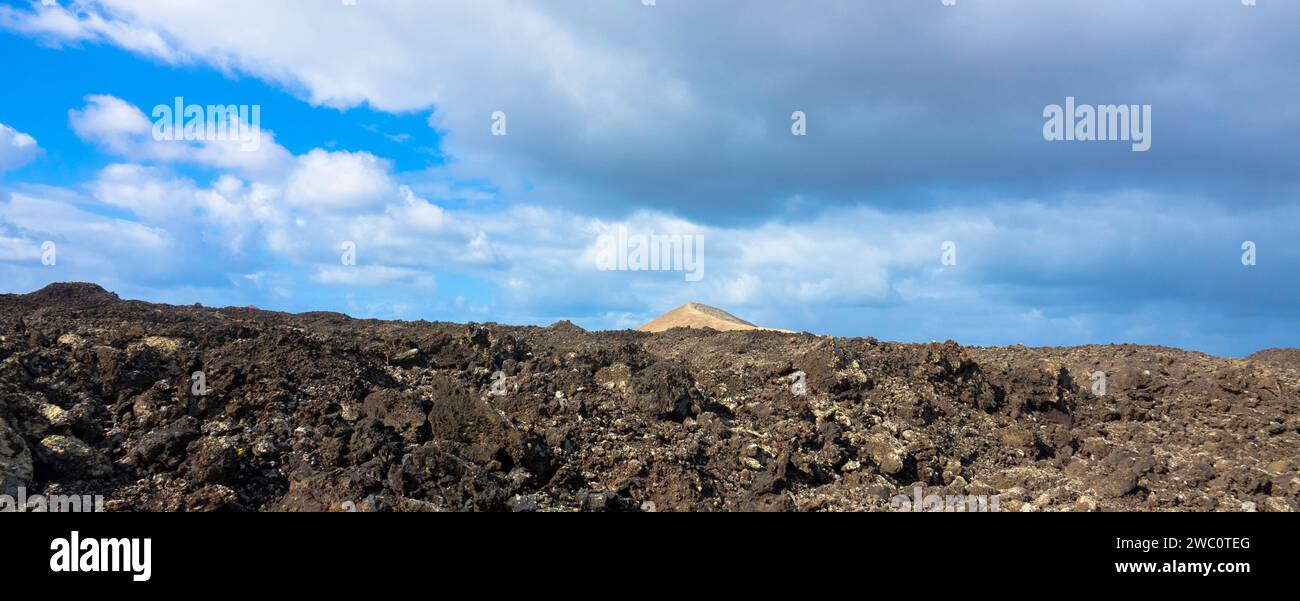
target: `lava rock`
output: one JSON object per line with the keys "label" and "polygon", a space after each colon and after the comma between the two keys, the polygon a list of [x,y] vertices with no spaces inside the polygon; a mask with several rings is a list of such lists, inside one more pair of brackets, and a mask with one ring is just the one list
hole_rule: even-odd
{"label": "lava rock", "polygon": [[635,406],[640,410],[659,418],[680,421],[699,412],[696,400],[695,382],[690,373],[681,365],[661,360],[634,375],[630,383],[630,395]]}
{"label": "lava rock", "polygon": [[386,389],[369,394],[362,403],[362,416],[376,419],[392,429],[408,442],[419,442],[428,435],[428,413],[433,405],[414,392]]}
{"label": "lava rock", "polygon": [[148,433],[139,442],[132,451],[131,456],[136,465],[144,466],[153,471],[176,469],[186,458],[188,444],[200,436],[196,419],[185,415],[183,418],[167,426]]}
{"label": "lava rock", "polygon": [[74,478],[99,478],[111,474],[112,468],[107,459],[103,454],[83,441],[72,436],[60,435],[49,435],[40,441],[38,453],[42,463],[49,467],[55,473]]}
{"label": "lava rock", "polygon": [[905,449],[901,443],[895,438],[886,434],[876,434],[869,439],[863,448],[869,458],[874,462],[881,472],[893,476],[898,475],[903,472],[907,457]]}
{"label": "lava rock", "polygon": [[519,495],[515,495],[506,502],[506,507],[512,512],[535,512],[538,508],[538,504],[531,496]]}
{"label": "lava rock", "polygon": [[1263,503],[1263,510],[1267,512],[1284,513],[1290,513],[1296,511],[1295,507],[1286,499],[1279,497],[1267,497]]}
{"label": "lava rock", "polygon": [[600,369],[596,372],[595,377],[596,382],[605,389],[623,392],[627,390],[631,377],[631,370],[626,364],[618,363]]}
{"label": "lava rock", "polygon": [[25,488],[30,486],[33,476],[33,461],[31,453],[25,442],[6,421],[0,419],[0,495],[15,496],[18,488]]}

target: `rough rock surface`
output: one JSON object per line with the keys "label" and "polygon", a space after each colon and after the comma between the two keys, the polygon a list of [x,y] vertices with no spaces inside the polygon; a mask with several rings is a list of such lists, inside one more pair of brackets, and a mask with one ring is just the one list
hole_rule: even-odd
{"label": "rough rock surface", "polygon": [[29,486],[33,475],[33,467],[31,454],[23,438],[4,421],[0,419],[0,495],[17,496],[17,489]]}
{"label": "rough rock surface", "polygon": [[[1293,351],[1274,350],[1243,361],[1166,348],[1122,345],[1057,348],[971,348],[950,344],[899,344],[767,331],[588,332],[562,324],[548,328],[359,320],[331,313],[292,315],[242,308],[177,307],[125,301],[91,284],[59,284],[28,295],[0,295],[0,488],[106,495],[109,510],[490,510],[494,511],[889,510],[891,497],[922,487],[927,494],[999,495],[1001,511],[1220,510],[1294,511],[1300,508],[1300,362]],[[195,372],[202,372],[206,388],[196,395]],[[494,387],[498,370],[506,376],[505,387]]]}

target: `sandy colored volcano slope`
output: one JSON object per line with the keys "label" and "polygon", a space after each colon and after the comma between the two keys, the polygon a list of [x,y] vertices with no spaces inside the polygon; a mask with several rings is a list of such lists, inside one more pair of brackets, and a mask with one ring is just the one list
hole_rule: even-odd
{"label": "sandy colored volcano slope", "polygon": [[662,332],[676,327],[697,328],[708,328],[720,331],[753,330],[765,330],[771,328],[764,328],[743,320],[718,308],[694,302],[690,302],[666,313],[638,328],[641,332]]}

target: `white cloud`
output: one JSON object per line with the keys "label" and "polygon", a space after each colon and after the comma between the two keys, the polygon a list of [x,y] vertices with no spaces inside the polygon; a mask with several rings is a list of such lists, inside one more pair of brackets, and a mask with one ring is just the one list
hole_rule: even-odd
{"label": "white cloud", "polygon": [[[450,212],[394,181],[391,162],[365,152],[333,152],[315,149],[296,157],[275,146],[286,158],[277,169],[245,170],[205,159],[206,144],[156,142],[146,135],[151,126],[140,109],[113,96],[88,96],[85,107],[70,112],[70,123],[80,136],[134,162],[109,164],[83,185],[96,203],[122,211],[175,237],[177,261],[195,261],[214,269],[246,273],[269,269],[305,269],[312,283],[352,287],[390,284],[425,290],[432,289],[435,271],[458,270],[482,274],[500,271],[505,265],[491,233],[476,221],[492,222],[496,216]],[[215,169],[219,174],[207,185],[175,174],[174,164],[195,162]],[[337,267],[340,243],[354,240],[362,258],[354,273]],[[261,283],[247,278],[231,276],[235,281]],[[282,279],[273,288],[287,289]],[[258,265],[259,257],[273,265]]]}
{"label": "white cloud", "polygon": [[434,292],[436,277],[429,272],[414,269],[376,265],[362,265],[346,266],[340,265],[318,266],[311,277],[313,281],[326,284],[350,286],[380,286],[392,284],[403,284],[427,292]]}
{"label": "white cloud", "polygon": [[328,211],[333,210],[355,211],[380,206],[394,199],[398,191],[396,184],[388,177],[389,165],[368,152],[328,152],[318,148],[298,158],[296,168],[288,177],[285,200],[295,207]]}
{"label": "white cloud", "polygon": [[293,165],[292,155],[275,141],[274,132],[260,130],[260,142],[255,149],[245,149],[240,140],[159,140],[154,138],[154,122],[138,107],[111,95],[96,94],[85,97],[85,107],[68,110],[70,124],[74,132],[82,139],[99,145],[110,153],[127,160],[169,163],[190,163],[221,169],[235,170],[243,174],[263,176],[284,172]]}
{"label": "white cloud", "polygon": [[[107,283],[148,281],[177,268],[170,258],[174,249],[174,239],[164,230],[134,222],[101,216],[53,198],[12,192],[8,197],[0,202],[0,272],[5,273],[6,288],[45,277],[61,281],[83,280]],[[42,246],[47,242],[54,242],[57,262],[52,267],[41,264]]]}
{"label": "white cloud", "polygon": [[196,192],[193,182],[173,178],[164,169],[134,164],[113,164],[102,169],[97,178],[89,184],[96,199],[108,205],[127,210],[144,219],[160,223],[188,214],[194,206],[193,198]]}
{"label": "white cloud", "polygon": [[142,138],[150,135],[151,122],[140,109],[118,98],[108,95],[90,95],[85,98],[87,104],[81,109],[69,109],[69,121],[74,131],[81,139],[101,144],[111,151],[120,154],[131,153]]}
{"label": "white cloud", "polygon": [[137,253],[142,257],[166,250],[170,243],[166,234],[163,230],[133,222],[96,215],[66,203],[45,198],[34,197],[23,193],[13,193],[0,208],[0,218],[31,236],[57,241],[62,240],[77,242],[104,241],[113,248]]}
{"label": "white cloud", "polygon": [[21,263],[25,262],[34,264],[40,261],[41,253],[40,243],[20,237],[13,237],[0,234],[0,261],[6,262]]}
{"label": "white cloud", "polygon": [[10,170],[16,169],[30,162],[41,151],[35,138],[0,122],[0,174]]}
{"label": "white cloud", "polygon": [[68,8],[53,6],[35,6],[31,12],[23,12],[8,6],[0,6],[0,26],[30,35],[35,35],[53,43],[105,42],[117,45],[128,50],[151,56],[171,63],[182,62],[185,58],[171,47],[158,32],[148,28],[129,24],[119,19],[104,16],[94,11],[80,11],[76,5]]}
{"label": "white cloud", "polygon": [[[1135,177],[1144,182],[1157,159],[1209,177],[1292,180],[1296,142],[1284,133],[1300,120],[1277,91],[1300,86],[1300,76],[1281,59],[1299,50],[1287,26],[1298,7],[1278,5],[1279,19],[1262,19],[1218,0],[1200,0],[1191,11],[1174,2],[1048,3],[1010,0],[955,14],[925,2],[885,3],[833,0],[810,7],[798,3],[678,2],[649,9],[632,2],[603,2],[597,10],[583,0],[371,3],[353,7],[239,0],[210,3],[163,0],[85,0],[72,9],[2,10],[0,26],[56,40],[106,42],[167,61],[194,60],[275,82],[314,103],[334,107],[368,106],[391,112],[432,109],[431,124],[446,134],[442,150],[455,159],[447,169],[458,177],[492,179],[507,197],[608,215],[638,206],[655,206],[715,223],[743,212],[755,224],[796,197],[820,204],[850,205],[901,189],[1006,184],[1008,180],[1053,181],[1105,171],[1100,188]],[[1041,152],[1033,132],[1043,102],[1058,101],[1057,89],[1113,102],[1143,102],[1164,108],[1159,156],[1140,163],[1116,160],[1102,153],[1069,156]],[[807,111],[810,131],[805,141],[788,136],[791,110]],[[1056,25],[1069,22],[1081,33],[1070,48],[1054,43]],[[495,110],[508,114],[508,136],[490,136],[490,117]],[[1192,151],[1209,133],[1224,138],[1215,157]],[[999,71],[999,86],[971,85],[970,72]],[[1222,106],[1251,106],[1274,119],[1255,119]],[[258,15],[231,27],[214,26],[232,15]],[[1250,175],[1217,156],[1233,156],[1252,166]],[[1187,47],[1212,47],[1216,51],[1187,55]],[[997,165],[1017,163],[1014,178]],[[1131,65],[1116,78],[1113,64]]]}
{"label": "white cloud", "polygon": [[129,211],[146,223],[154,224],[190,238],[199,238],[215,245],[234,255],[241,255],[246,252],[256,231],[265,224],[273,224],[285,220],[284,211],[275,204],[273,195],[266,194],[263,187],[246,185],[236,177],[228,174],[220,176],[210,189],[201,188],[189,179],[175,176],[165,168],[130,164],[114,164],[103,168],[87,186],[96,200],[110,206]]}

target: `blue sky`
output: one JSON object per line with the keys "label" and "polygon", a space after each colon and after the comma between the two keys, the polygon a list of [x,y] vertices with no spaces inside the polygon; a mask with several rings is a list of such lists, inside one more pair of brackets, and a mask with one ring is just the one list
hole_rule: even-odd
{"label": "blue sky", "polygon": [[[1280,2],[1031,2],[1026,0],[758,2],[555,2],[252,1],[86,0],[0,3],[0,292],[27,292],[53,281],[92,280],[128,298],[299,311],[334,310],[365,317],[544,324],[566,318],[593,329],[633,327],[687,300],[717,305],[758,323],[813,332],[912,341],[1046,345],[1118,342],[1161,344],[1237,356],[1271,346],[1296,346],[1300,322],[1300,254],[1293,240],[1300,226],[1300,73],[1294,68],[1300,5]],[[1044,108],[1070,97],[1082,104],[1151,105],[1151,149],[1134,153],[1126,141],[1053,142],[1043,138]],[[257,105],[263,137],[255,152],[227,142],[156,140],[150,133],[153,109],[180,97],[197,104]],[[704,278],[691,282],[678,271],[600,271],[594,258],[602,235],[623,229],[644,234],[703,236]],[[791,135],[792,112],[806,115],[806,136]],[[41,263],[46,240],[57,244],[57,263]],[[356,245],[356,265],[340,260],[345,241]],[[1246,240],[1256,247],[1256,264],[1241,263]],[[506,135],[492,136],[497,111],[506,116]],[[945,241],[955,244],[955,265],[941,257]]]}

